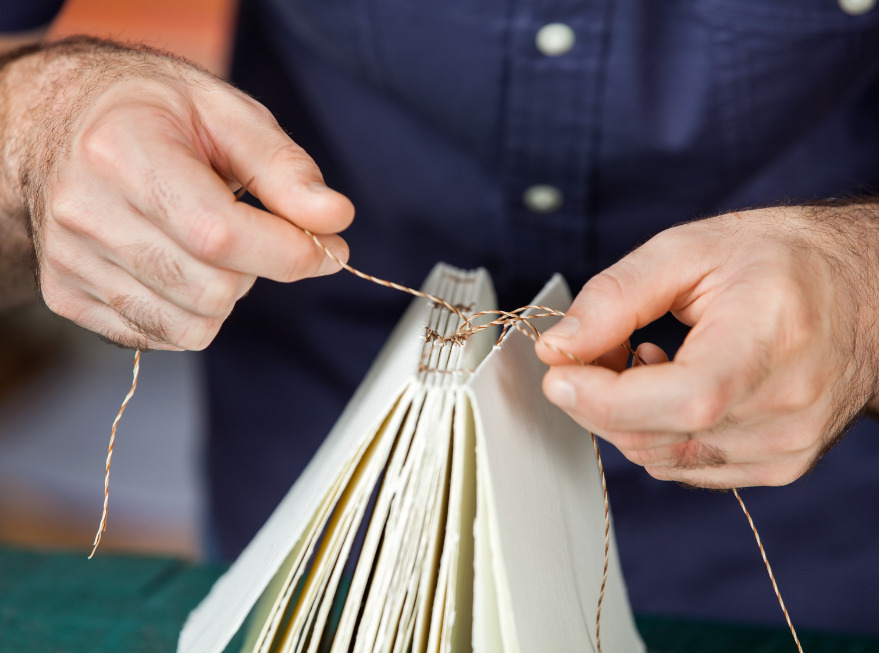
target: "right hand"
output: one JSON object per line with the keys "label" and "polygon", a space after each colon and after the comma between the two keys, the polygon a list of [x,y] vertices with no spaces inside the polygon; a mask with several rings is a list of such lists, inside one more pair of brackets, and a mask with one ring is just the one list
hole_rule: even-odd
{"label": "right hand", "polygon": [[[283,132],[267,108],[211,75],[170,57],[85,40],[17,60],[6,76],[21,75],[7,89],[30,85],[46,99],[36,104],[19,102],[26,140],[17,147],[22,209],[29,211],[42,295],[50,310],[127,347],[200,350],[210,343],[236,303],[259,277],[288,282],[339,270],[302,230],[312,230],[342,260],[347,258],[347,244],[335,233],[349,226],[354,214],[350,200],[326,187],[313,160]],[[233,191],[244,184],[269,209],[268,213],[236,200]]]}

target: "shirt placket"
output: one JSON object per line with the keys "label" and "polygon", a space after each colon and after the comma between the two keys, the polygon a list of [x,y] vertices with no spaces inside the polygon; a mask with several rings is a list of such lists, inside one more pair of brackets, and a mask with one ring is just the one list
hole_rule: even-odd
{"label": "shirt placket", "polygon": [[529,278],[546,278],[554,271],[564,271],[572,282],[582,282],[590,268],[589,253],[598,129],[611,0],[513,0],[510,16],[508,43],[508,64],[503,108],[500,150],[501,173],[510,234],[508,279],[514,280],[526,270]]}

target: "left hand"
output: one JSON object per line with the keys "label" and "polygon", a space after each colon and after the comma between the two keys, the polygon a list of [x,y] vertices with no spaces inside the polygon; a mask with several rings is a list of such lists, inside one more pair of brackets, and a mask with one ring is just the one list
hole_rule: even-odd
{"label": "left hand", "polygon": [[[600,365],[579,366],[539,343],[536,352],[551,367],[544,380],[545,395],[584,426],[612,443],[655,478],[715,488],[788,484],[802,475],[840,438],[847,425],[870,403],[876,407],[879,373],[879,204],[855,203],[837,206],[782,207],[728,214],[668,229],[589,281],[576,298],[565,319],[542,336],[545,342]],[[672,362],[659,347],[645,342],[636,350],[645,363],[622,371],[621,346],[634,331],[669,312],[692,328]]]}

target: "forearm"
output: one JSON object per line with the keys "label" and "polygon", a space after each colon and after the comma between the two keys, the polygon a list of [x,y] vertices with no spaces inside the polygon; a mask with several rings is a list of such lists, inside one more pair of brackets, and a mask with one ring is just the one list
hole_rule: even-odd
{"label": "forearm", "polygon": [[30,85],[20,83],[21,75],[17,73],[21,60],[25,59],[38,50],[40,46],[28,46],[0,55],[0,162],[2,166],[0,170],[0,310],[36,298],[34,278],[35,261],[28,217],[22,200],[19,158],[20,145],[25,130],[31,130],[30,121],[23,119],[17,101],[32,92]]}

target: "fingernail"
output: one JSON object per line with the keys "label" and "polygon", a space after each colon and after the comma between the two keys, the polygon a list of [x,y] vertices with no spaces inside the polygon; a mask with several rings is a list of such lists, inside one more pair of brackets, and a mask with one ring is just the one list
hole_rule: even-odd
{"label": "fingernail", "polygon": [[328,186],[322,182],[313,182],[308,185],[309,191],[319,193],[325,192],[329,190]]}
{"label": "fingernail", "polygon": [[561,408],[573,408],[576,403],[576,394],[573,385],[566,381],[560,379],[556,379],[547,384],[546,393],[548,399]]}
{"label": "fingernail", "polygon": [[576,317],[566,316],[554,326],[545,332],[544,336],[547,337],[568,339],[573,337],[579,333],[581,326],[579,321]]}

